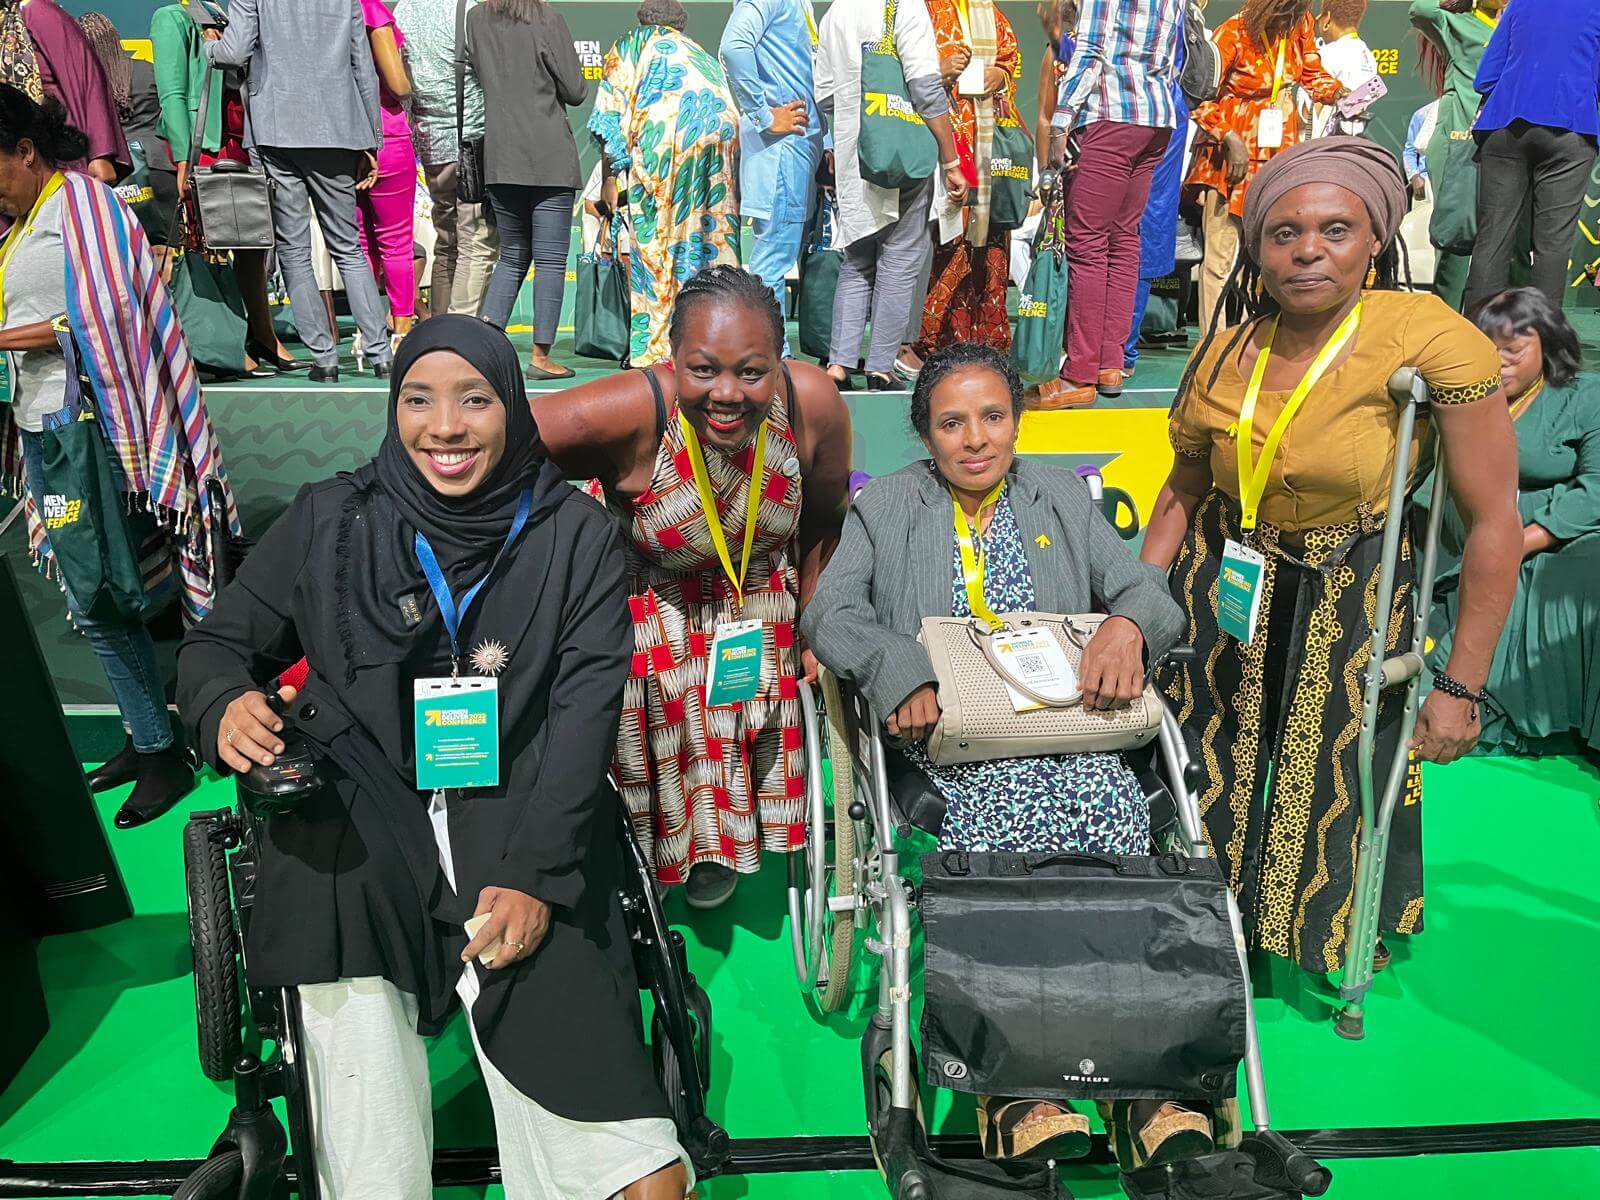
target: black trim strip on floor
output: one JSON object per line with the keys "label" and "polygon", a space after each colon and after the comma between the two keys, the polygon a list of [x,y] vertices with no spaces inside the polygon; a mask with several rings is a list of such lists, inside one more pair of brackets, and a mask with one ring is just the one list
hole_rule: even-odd
{"label": "black trim strip on floor", "polygon": [[[1600,1118],[1482,1124],[1331,1130],[1285,1131],[1285,1136],[1318,1159],[1360,1159],[1450,1154],[1489,1153],[1600,1146]],[[21,1163],[0,1158],[0,1198],[39,1197],[170,1195],[199,1165],[200,1159],[177,1159],[124,1162]],[[864,1136],[737,1139],[731,1143],[732,1157],[724,1175],[875,1170],[868,1141]],[[485,1185],[499,1182],[496,1154],[492,1148],[442,1149],[435,1156],[435,1184],[440,1187]],[[930,1140],[936,1154],[954,1160],[979,1157],[978,1141],[970,1135],[934,1135]],[[1104,1138],[1098,1136],[1087,1163],[1110,1163],[1112,1159]]]}

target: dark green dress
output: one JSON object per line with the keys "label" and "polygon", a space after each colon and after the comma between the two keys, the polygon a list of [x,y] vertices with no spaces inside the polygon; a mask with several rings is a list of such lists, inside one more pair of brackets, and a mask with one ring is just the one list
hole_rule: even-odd
{"label": "dark green dress", "polygon": [[[1479,750],[1485,753],[1518,753],[1536,749],[1542,739],[1573,733],[1600,751],[1600,376],[1584,374],[1564,388],[1546,387],[1516,421],[1519,456],[1519,511],[1523,524],[1539,523],[1561,542],[1557,548],[1531,556],[1522,564],[1517,590],[1489,675]],[[1458,569],[1465,533],[1453,505],[1446,515],[1441,547],[1443,596],[1435,625],[1453,632],[1459,613]],[[1430,664],[1437,670],[1448,661],[1452,632],[1445,632],[1434,649]]]}

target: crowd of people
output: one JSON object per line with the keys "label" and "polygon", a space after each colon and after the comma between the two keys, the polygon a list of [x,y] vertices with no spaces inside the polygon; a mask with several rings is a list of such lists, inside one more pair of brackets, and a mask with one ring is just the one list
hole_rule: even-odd
{"label": "crowd of people", "polygon": [[[242,0],[170,4],[153,18],[154,69],[130,62],[104,18],[75,25],[48,0],[0,5],[0,345],[8,365],[0,474],[26,501],[32,549],[105,666],[129,739],[90,779],[97,791],[133,782],[118,827],[158,819],[193,786],[192,752],[223,774],[273,765],[291,725],[324,761],[326,786],[264,837],[248,949],[252,984],[299,988],[323,1186],[333,1195],[428,1196],[431,1136],[424,1035],[463,1005],[494,1105],[508,1195],[682,1197],[693,1181],[637,1035],[636,984],[618,902],[615,821],[627,814],[657,882],[701,909],[725,903],[743,876],[807,841],[800,688],[825,667],[862,692],[942,813],[940,847],[973,851],[1149,853],[1150,815],[1129,763],[1113,752],[936,764],[925,747],[943,709],[921,622],[1031,611],[1105,614],[1077,669],[1084,705],[1125,706],[1153,679],[1196,748],[1205,828],[1256,947],[1321,974],[1343,966],[1354,883],[1362,694],[1392,474],[1410,461],[1418,507],[1434,502],[1422,449],[1438,438],[1448,490],[1430,684],[1408,748],[1397,699],[1378,713],[1379,752],[1445,764],[1479,747],[1523,753],[1568,735],[1600,751],[1600,395],[1562,305],[1573,222],[1600,131],[1600,10],[1568,0],[1415,0],[1412,14],[1445,68],[1440,108],[1411,129],[1406,164],[1362,132],[1373,95],[1357,0],[1253,0],[1212,32],[1187,0],[1089,0],[1049,7],[1039,111],[1017,113],[1017,38],[994,0],[835,0],[819,24],[804,0],[736,0],[716,56],[689,37],[678,0],[648,0],[605,59],[587,126],[601,163],[586,186],[567,114],[590,89],[560,10],[539,0]],[[303,489],[219,593],[212,530],[241,531],[186,333],[173,259],[211,255],[193,218],[194,173],[225,161],[269,176],[277,261],[308,364],[273,331],[266,252],[233,252],[250,371],[339,376],[339,342],[313,229],[347,293],[363,360],[388,383],[387,433],[370,465]],[[1199,343],[1170,402],[1173,463],[1138,551],[1119,539],[1073,473],[1016,455],[1023,410],[1074,407],[1122,390],[1153,281],[1170,271],[1185,216],[1200,227]],[[573,374],[553,356],[579,190],[629,259],[628,369],[564,391],[525,386]],[[1030,389],[1010,356],[1011,240],[1055,221],[1070,279],[1053,377]],[[928,457],[852,492],[849,383],[881,391],[911,383],[910,422]],[[1111,1114],[1127,1166],[1205,1151],[1237,1131],[1237,1113],[1141,1100]],[[1416,198],[1472,167],[1478,241],[1442,246],[1436,294],[1411,287],[1401,229]],[[1003,1160],[1087,1145],[1088,1119],[1061,1101],[979,1097],[986,1154]],[[841,262],[824,361],[791,356],[786,288],[824,209]],[[477,745],[495,766],[440,782],[418,706],[465,685],[489,699]],[[1423,925],[1421,773],[1396,815],[1380,924],[1404,935]],[[173,720],[143,618],[177,592],[188,616]],[[1031,215],[996,168],[1034,128],[1033,173],[1065,208]],[[1431,394],[1427,429],[1402,446],[1388,379],[1415,367]],[[1405,523],[1389,648],[1410,645],[1418,546]],[[434,266],[422,296],[411,242],[419,177],[433,199]],[[533,338],[526,364],[502,332],[533,266]],[[163,212],[136,212],[115,189],[139,159]],[[1245,625],[1218,598],[1244,563],[1255,577]],[[1509,288],[1520,221],[1532,287]]]}

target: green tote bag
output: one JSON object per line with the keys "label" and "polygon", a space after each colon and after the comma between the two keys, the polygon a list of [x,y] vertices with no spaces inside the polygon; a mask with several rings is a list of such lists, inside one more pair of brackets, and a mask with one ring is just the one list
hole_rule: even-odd
{"label": "green tote bag", "polygon": [[938,166],[937,142],[912,103],[895,43],[894,30],[897,0],[885,0],[883,34],[877,42],[863,43],[861,58],[861,113],[857,152],[860,174],[869,182],[888,189],[901,190],[929,178]]}
{"label": "green tote bag", "polygon": [[628,281],[620,260],[613,255],[600,253],[598,240],[595,249],[578,257],[574,318],[574,350],[578,355],[621,363],[628,357],[631,314],[631,301]]}
{"label": "green tote bag", "polygon": [[1438,250],[1455,255],[1471,255],[1477,232],[1478,146],[1468,130],[1449,133],[1444,170],[1435,182],[1434,209],[1429,228],[1429,239]]}
{"label": "green tote bag", "polygon": [[1065,200],[1063,187],[1048,175],[1039,188],[1044,208],[1033,246],[1034,258],[1020,295],[1011,353],[1012,364],[1027,381],[1036,382],[1054,377],[1059,373],[1068,297],[1068,267],[1065,251]]}
{"label": "green tote bag", "polygon": [[212,264],[203,252],[188,250],[179,253],[175,258],[168,287],[176,314],[191,355],[196,363],[217,372],[243,374],[246,363],[247,318],[242,296],[232,267]]}
{"label": "green tote bag", "polygon": [[990,208],[989,227],[991,231],[1014,230],[1026,221],[1029,209],[1029,192],[1034,154],[1033,144],[1011,104],[1007,102],[1000,105],[996,117],[990,152]]}
{"label": "green tote bag", "polygon": [[830,192],[820,193],[814,228],[809,231],[799,268],[799,283],[797,309],[798,346],[801,353],[826,364],[831,350],[832,316],[843,251],[829,248],[833,240],[833,230],[837,220],[835,200]]}
{"label": "green tote bag", "polygon": [[42,478],[30,482],[58,572],[85,616],[96,621],[127,622],[139,618],[145,602],[139,550],[124,514],[124,499],[103,433],[89,402],[90,386],[80,378],[70,331],[56,333],[66,359],[68,387],[65,408],[45,418],[42,436]]}

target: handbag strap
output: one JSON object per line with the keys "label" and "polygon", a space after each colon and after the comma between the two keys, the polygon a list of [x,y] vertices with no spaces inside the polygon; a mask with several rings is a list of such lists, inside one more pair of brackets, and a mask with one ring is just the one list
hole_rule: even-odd
{"label": "handbag strap", "polygon": [[[202,46],[203,77],[194,126],[192,132],[188,156],[186,160],[188,186],[191,191],[194,187],[194,179],[201,147],[201,141],[209,105],[212,78],[215,70],[206,58]],[[186,196],[179,195],[168,231],[167,246],[172,247],[184,214]],[[202,28],[191,6],[185,10],[198,28]]]}
{"label": "handbag strap", "polygon": [[[1064,700],[1048,696],[1035,690],[1027,684],[1015,678],[1001,666],[998,655],[993,646],[993,631],[984,626],[982,622],[975,619],[967,624],[969,635],[1000,678],[1017,691],[1037,703],[1053,709],[1063,709],[1083,704],[1081,689],[1073,696]],[[1063,623],[1069,641],[1081,651],[1084,645],[1073,634],[1073,627],[1069,620]],[[1039,627],[1048,630],[1048,626],[1041,623]]]}
{"label": "handbag strap", "polygon": [[468,0],[457,0],[454,67],[456,129],[458,140],[458,160],[465,140],[464,135],[465,59],[465,19]]}

